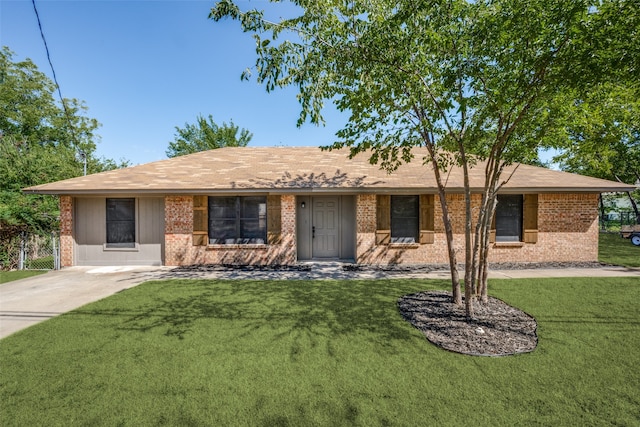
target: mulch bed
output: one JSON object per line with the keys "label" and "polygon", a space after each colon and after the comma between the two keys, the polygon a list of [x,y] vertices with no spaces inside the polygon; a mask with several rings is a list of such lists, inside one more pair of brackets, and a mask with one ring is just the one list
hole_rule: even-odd
{"label": "mulch bed", "polygon": [[196,265],[181,266],[175,267],[172,271],[179,272],[213,272],[218,271],[222,272],[231,271],[241,271],[250,272],[254,271],[259,272],[271,272],[300,271],[304,272],[313,270],[312,269],[311,265],[285,265],[281,264],[267,265],[254,265],[232,264],[194,264]]}
{"label": "mulch bed", "polygon": [[451,293],[444,291],[428,291],[403,296],[398,301],[399,310],[402,316],[425,335],[430,342],[444,349],[463,354],[479,356],[503,356],[531,352],[537,347],[537,322],[532,316],[493,297],[489,297],[488,303],[474,302],[474,319],[467,322],[464,305],[458,307],[452,303]]}
{"label": "mulch bed", "polygon": [[[345,264],[342,268],[346,271],[382,271],[390,273],[426,273],[438,271],[450,271],[449,264],[431,264],[405,265],[401,264],[379,265],[355,264]],[[489,263],[489,270],[509,270],[532,269],[554,269],[577,268],[599,268],[612,265],[595,261],[593,262],[541,262],[519,263]],[[465,267],[463,263],[458,263],[458,271],[463,273]]]}

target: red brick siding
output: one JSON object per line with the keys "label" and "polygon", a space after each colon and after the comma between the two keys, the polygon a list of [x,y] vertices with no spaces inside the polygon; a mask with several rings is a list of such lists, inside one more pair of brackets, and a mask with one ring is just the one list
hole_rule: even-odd
{"label": "red brick siding", "polygon": [[73,250],[74,246],[73,227],[73,198],[70,196],[60,196],[59,200],[60,210],[60,263],[61,267],[66,267],[73,266],[74,260],[74,255]]}
{"label": "red brick siding", "polygon": [[193,230],[193,196],[167,196],[165,199],[165,235],[176,234],[191,234]]}
{"label": "red brick siding", "polygon": [[[490,254],[490,262],[513,262],[596,261],[598,255],[597,194],[540,194],[538,198],[538,243],[509,246],[493,244]],[[281,200],[282,239],[278,245],[232,246],[205,247],[192,245],[193,207],[192,196],[165,196],[165,265],[216,264],[294,264],[296,260],[296,230],[295,195],[282,195]],[[439,198],[435,199],[435,233],[434,244],[416,245],[375,245],[376,213],[376,195],[362,194],[356,197],[357,239],[356,259],[358,263],[375,264],[405,263],[410,264],[448,263],[448,257]],[[60,196],[60,227],[61,266],[73,266],[74,254],[73,218],[74,201],[71,196]],[[458,261],[463,263],[464,251],[464,197],[460,195],[448,195],[448,200],[454,231],[454,241],[458,255]],[[474,195],[473,206],[476,213],[480,202],[480,195]]]}
{"label": "red brick siding", "polygon": [[271,265],[276,264],[292,264],[296,263],[295,242],[295,196],[285,194],[281,199],[281,212],[282,226],[280,243],[275,245],[228,245],[206,246],[193,246],[192,236],[193,218],[193,202],[191,196],[166,196],[165,201],[165,265],[219,264]]}
{"label": "red brick siding", "polygon": [[[540,194],[538,198],[538,243],[509,246],[492,244],[490,255],[490,262],[544,262],[597,261],[598,253],[597,202],[597,194]],[[360,195],[357,200],[358,229],[357,236],[357,262],[368,264],[387,264],[398,263],[415,264],[448,263],[448,256],[440,203],[437,195],[435,206],[435,233],[434,244],[416,245],[375,245],[375,197]],[[457,252],[458,262],[464,262],[464,226],[465,208],[463,195],[448,195],[447,199],[454,232],[454,244]],[[481,195],[473,195],[472,209],[474,213],[478,212]]]}

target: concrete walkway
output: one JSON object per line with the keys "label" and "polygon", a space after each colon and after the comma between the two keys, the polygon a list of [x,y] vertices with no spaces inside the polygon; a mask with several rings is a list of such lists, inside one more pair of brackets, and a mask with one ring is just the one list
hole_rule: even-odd
{"label": "concrete walkway", "polygon": [[[75,267],[49,272],[45,274],[0,285],[0,339],[34,324],[106,297],[149,280],[155,280],[185,278],[282,280],[363,279],[421,278],[446,279],[450,277],[448,271],[426,271],[367,269],[360,271],[346,271],[341,263],[310,263],[302,269],[273,270],[269,269],[229,269],[221,268],[209,270],[165,267]],[[500,270],[490,271],[490,278],[498,278],[603,277],[640,276],[640,270],[620,267],[603,267],[599,268],[584,268]]]}

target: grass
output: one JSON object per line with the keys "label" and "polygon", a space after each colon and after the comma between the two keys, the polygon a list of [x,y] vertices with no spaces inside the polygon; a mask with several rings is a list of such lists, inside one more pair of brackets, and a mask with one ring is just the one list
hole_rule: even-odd
{"label": "grass", "polygon": [[46,273],[46,271],[30,270],[20,270],[18,271],[0,271],[0,284],[6,283],[12,281],[35,276]]}
{"label": "grass", "polygon": [[259,426],[422,425],[637,425],[640,418],[640,282],[639,278],[582,279],[540,279],[491,281],[491,293],[537,317],[539,344],[534,353],[500,358],[481,358],[456,354],[436,348],[398,315],[397,298],[411,292],[448,287],[445,281],[396,280],[364,281],[228,281],[176,280],[146,283],[22,331],[0,341],[0,426],[42,425],[255,425]]}
{"label": "grass", "polygon": [[48,256],[27,261],[27,268],[34,269],[41,269],[48,270],[54,268],[54,257],[52,256]]}
{"label": "grass", "polygon": [[629,239],[624,239],[620,237],[620,234],[612,233],[600,233],[599,238],[599,260],[602,262],[629,267],[640,267],[640,247],[632,245]]}

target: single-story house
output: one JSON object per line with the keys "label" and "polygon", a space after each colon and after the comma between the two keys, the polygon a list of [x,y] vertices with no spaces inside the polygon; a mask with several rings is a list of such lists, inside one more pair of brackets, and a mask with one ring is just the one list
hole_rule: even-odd
{"label": "single-story house", "polygon": [[[445,235],[434,175],[430,164],[423,165],[424,149],[414,148],[414,160],[390,174],[371,164],[364,153],[349,160],[346,150],[322,151],[316,147],[247,147],[217,149],[131,167],[27,188],[26,193],[60,195],[61,227],[61,266],[88,265],[182,265],[205,264],[289,265],[306,260],[344,260],[364,264],[442,264],[448,262]],[[634,186],[526,165],[519,165],[499,195],[491,241],[490,262],[557,262],[596,261],[598,256],[598,194],[602,192],[630,191]],[[453,168],[446,176],[446,191],[457,242],[461,250],[464,240],[464,201],[461,169]],[[485,169],[479,164],[470,171],[475,205],[479,206]],[[507,177],[515,166],[504,172]]]}

